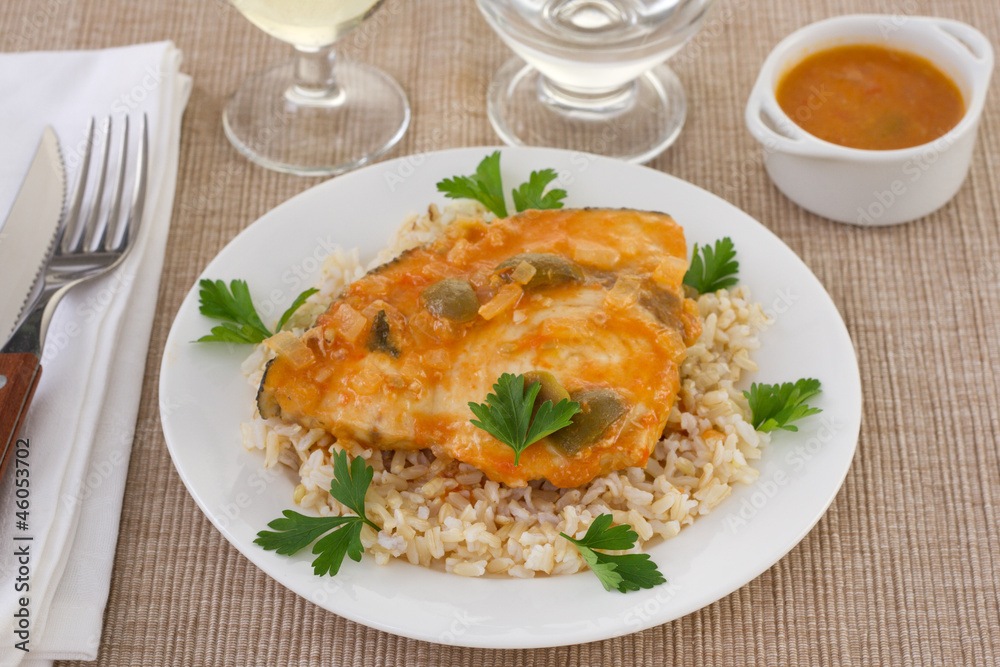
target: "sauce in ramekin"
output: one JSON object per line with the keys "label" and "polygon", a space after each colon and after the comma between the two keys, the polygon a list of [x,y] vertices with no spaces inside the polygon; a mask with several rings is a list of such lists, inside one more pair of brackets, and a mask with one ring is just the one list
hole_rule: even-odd
{"label": "sauce in ramekin", "polygon": [[958,124],[965,112],[963,97],[954,81],[927,59],[904,51],[866,43],[835,47],[812,54],[795,65],[780,79],[776,92],[777,103],[795,123],[811,134],[826,141],[848,147],[873,150],[901,149],[928,143],[942,136]]}

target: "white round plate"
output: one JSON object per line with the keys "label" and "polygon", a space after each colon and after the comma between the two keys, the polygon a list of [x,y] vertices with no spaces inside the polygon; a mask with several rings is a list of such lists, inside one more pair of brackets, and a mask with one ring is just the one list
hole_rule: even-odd
{"label": "white round plate", "polygon": [[[778,432],[759,463],[760,480],[737,490],[713,512],[648,551],[669,583],[629,594],[606,592],[592,573],[529,579],[465,578],[396,561],[380,567],[367,555],[360,564],[347,560],[336,578],[314,576],[309,549],[289,558],[253,545],[256,534],[289,507],[296,480],[290,471],[263,470],[261,454],[242,448],[239,425],[252,415],[254,394],[239,370],[249,346],[191,343],[216,324],[198,313],[198,285],[187,294],[169,334],[161,367],[160,398],[162,427],[175,465],[195,501],[230,543],[270,576],[303,597],[343,617],[385,631],[432,642],[476,647],[533,648],[596,641],[660,625],[706,606],[751,581],[794,547],[819,520],[839,490],[856,448],[861,412],[861,386],[855,354],[843,321],[826,291],[800,259],[765,227],[720,198],[662,172],[591,155],[548,149],[503,147],[501,168],[507,192],[536,169],[553,168],[561,174],[557,185],[568,191],[567,207],[624,207],[668,212],[684,227],[689,245],[731,236],[738,253],[741,279],[777,321],[762,337],[762,348],[755,356],[760,368],[748,381],[777,382],[819,377],[823,391],[815,403],[824,412],[802,421],[798,433]],[[246,279],[265,322],[273,322],[299,292],[315,282],[321,259],[336,246],[359,247],[363,262],[369,261],[407,215],[447,201],[434,187],[441,178],[473,173],[480,160],[494,149],[478,147],[417,155],[380,163],[323,183],[274,208],[235,238],[205,269],[204,279]]]}

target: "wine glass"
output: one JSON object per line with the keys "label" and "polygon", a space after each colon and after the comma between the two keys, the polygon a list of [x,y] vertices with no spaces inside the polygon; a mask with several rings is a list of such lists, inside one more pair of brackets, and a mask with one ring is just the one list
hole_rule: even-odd
{"label": "wine glass", "polygon": [[383,0],[231,0],[233,5],[254,25],[295,48],[295,60],[247,77],[230,99],[223,112],[223,125],[227,136],[237,149],[255,163],[273,170],[307,176],[336,174],[365,164],[392,148],[404,134],[410,120],[410,107],[405,93],[393,79],[375,67],[355,62],[335,60],[334,43],[359,25],[374,12]]}
{"label": "wine glass", "polygon": [[671,145],[680,133],[686,114],[686,100],[680,80],[664,62],[695,34],[705,18],[713,0],[475,0],[489,24],[518,56],[500,68],[489,87],[487,109],[494,130],[510,145],[532,145],[574,149],[640,162],[650,160]]}

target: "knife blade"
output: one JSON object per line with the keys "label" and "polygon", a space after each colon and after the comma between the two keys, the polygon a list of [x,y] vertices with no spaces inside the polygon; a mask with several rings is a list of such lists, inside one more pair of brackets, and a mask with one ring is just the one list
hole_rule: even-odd
{"label": "knife blade", "polygon": [[3,284],[0,294],[0,347],[12,334],[38,281],[39,275],[47,260],[58,230],[65,199],[66,177],[57,136],[51,127],[46,127],[26,175],[5,222],[0,227],[0,280]]}

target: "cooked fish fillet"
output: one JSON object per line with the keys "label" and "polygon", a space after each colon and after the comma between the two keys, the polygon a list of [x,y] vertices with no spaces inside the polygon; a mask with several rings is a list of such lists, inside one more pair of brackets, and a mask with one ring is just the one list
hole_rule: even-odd
{"label": "cooked fish fillet", "polygon": [[[681,283],[687,264],[683,230],[666,214],[621,210],[536,210],[489,223],[476,220],[457,220],[436,242],[407,252],[350,285],[300,340],[281,333],[271,345],[279,352],[268,367],[257,395],[262,417],[276,416],[378,449],[429,449],[479,467],[489,478],[515,487],[542,477],[561,487],[575,487],[611,470],[644,465],[663,430],[678,389],[678,365],[701,330],[695,303],[683,297]],[[515,467],[513,450],[471,423],[470,401],[482,403],[501,373],[523,374],[542,381],[543,393],[567,394],[584,407],[571,426],[526,448]]]}

